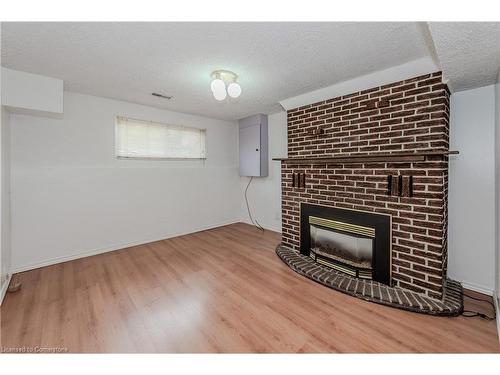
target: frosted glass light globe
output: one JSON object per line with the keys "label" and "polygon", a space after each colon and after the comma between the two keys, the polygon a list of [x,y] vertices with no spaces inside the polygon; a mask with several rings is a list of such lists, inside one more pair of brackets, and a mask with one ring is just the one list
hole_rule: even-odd
{"label": "frosted glass light globe", "polygon": [[230,97],[235,98],[239,97],[241,95],[242,89],[241,91],[241,87],[238,83],[234,82],[228,85],[227,92],[228,93]]}
{"label": "frosted glass light globe", "polygon": [[220,91],[220,93],[223,89],[225,92],[225,84],[223,80],[219,78],[215,78],[211,83],[211,89],[214,94],[215,94],[216,91]]}
{"label": "frosted glass light globe", "polygon": [[219,86],[217,86],[213,92],[214,96],[214,98],[221,102],[222,101],[227,98],[226,85],[225,85],[221,87]]}
{"label": "frosted glass light globe", "polygon": [[223,90],[218,90],[213,93],[215,99],[219,101],[224,101],[227,96],[226,90],[225,89]]}

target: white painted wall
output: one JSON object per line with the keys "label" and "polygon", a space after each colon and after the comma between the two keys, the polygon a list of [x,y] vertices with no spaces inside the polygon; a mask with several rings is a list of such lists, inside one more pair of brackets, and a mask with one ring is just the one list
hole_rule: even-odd
{"label": "white painted wall", "polygon": [[[64,118],[60,119],[11,114],[12,148],[12,269],[18,271],[82,256],[195,231],[232,222],[239,221],[241,202],[237,149],[237,123],[184,114],[103,98],[65,92]],[[171,161],[117,160],[114,156],[114,128],[116,115],[203,128],[207,129],[207,161]]]}
{"label": "white painted wall", "polygon": [[[276,231],[281,233],[281,169],[280,162],[276,161],[272,161],[272,158],[283,157],[287,157],[287,120],[286,111],[268,115],[269,164],[269,175],[266,177],[254,178],[248,190],[248,198],[252,215],[264,228]],[[241,183],[242,189],[241,198],[243,202],[241,217],[244,222],[250,223],[246,207],[243,196],[244,191],[249,181],[249,177],[241,177]]]}
{"label": "white painted wall", "polygon": [[[496,174],[496,224],[496,263],[495,261],[496,268],[495,272],[496,278],[496,287],[497,297],[500,298],[500,69],[497,78],[497,83],[495,86],[495,120],[496,160],[495,168]],[[500,323],[500,316],[498,320]]]}
{"label": "white painted wall", "polygon": [[[0,168],[1,172],[0,201],[1,216],[0,223],[0,245],[1,249],[0,264],[0,291],[4,292],[8,286],[9,278],[11,274],[10,270],[11,266],[11,236],[10,217],[11,213],[10,206],[10,124],[8,111],[2,106],[1,108],[0,139],[0,149],[1,159]],[[3,294],[0,294],[0,302],[1,302]]]}
{"label": "white painted wall", "polygon": [[[9,114],[5,108],[1,105],[3,96],[0,89],[0,181],[0,270],[0,305],[2,302],[10,280],[11,257],[10,234],[10,143],[10,133]],[[4,85],[4,77],[0,68],[0,88]],[[1,28],[2,24],[0,22],[0,52],[1,50]],[[0,67],[1,65],[1,52],[0,54]]]}
{"label": "white painted wall", "polygon": [[463,282],[465,287],[492,294],[495,283],[495,239],[496,235],[495,190],[495,85],[459,92],[451,96],[450,149],[461,151],[458,156],[450,158],[449,207],[449,257],[448,268],[450,277]]}
{"label": "white painted wall", "polygon": [[500,68],[497,75],[497,79],[495,87],[495,160],[496,186],[495,190],[496,196],[495,195],[496,200],[495,204],[496,210],[496,234],[495,269],[495,283],[496,281],[495,289],[496,293],[495,294],[496,298],[494,298],[495,302],[497,327],[497,331],[499,334],[499,341],[500,339]]}
{"label": "white painted wall", "polygon": [[63,111],[63,81],[59,79],[44,76],[15,70],[5,68],[1,68],[3,77],[1,89],[2,93],[2,104],[9,107],[10,111],[16,111],[40,115],[60,115]]}
{"label": "white painted wall", "polygon": [[[4,249],[1,245],[2,236],[0,230],[0,305],[3,299],[4,285],[4,276],[3,263],[2,261]],[[3,128],[3,108],[1,104],[2,100],[1,88],[2,84],[1,54],[2,50],[1,43],[1,31],[2,25],[0,21],[0,138],[1,136],[1,131]],[[2,160],[1,153],[1,138],[0,140],[0,169],[3,158]],[[4,180],[0,178],[0,198],[1,196],[1,184]],[[0,228],[2,227],[3,221],[0,214]],[[1,198],[0,201],[0,212],[3,212],[1,205]],[[0,175],[1,177],[1,169],[0,171]]]}

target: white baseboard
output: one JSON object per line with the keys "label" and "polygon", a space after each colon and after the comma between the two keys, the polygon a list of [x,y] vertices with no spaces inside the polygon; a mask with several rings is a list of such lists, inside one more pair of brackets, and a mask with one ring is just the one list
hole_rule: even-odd
{"label": "white baseboard", "polygon": [[490,288],[482,286],[477,284],[464,281],[460,281],[460,282],[465,289],[467,289],[480,293],[490,296],[494,296],[494,291]]}
{"label": "white baseboard", "polygon": [[0,295],[0,306],[2,305],[4,298],[7,292],[8,287],[10,283],[12,276],[12,272],[10,272],[7,279],[6,280],[2,286],[1,284]]}
{"label": "white baseboard", "polygon": [[498,297],[498,293],[495,293],[493,297],[495,306],[496,317],[497,329],[497,336],[500,343],[500,298]]}
{"label": "white baseboard", "polygon": [[127,243],[123,243],[109,246],[76,253],[76,254],[48,259],[43,261],[19,266],[12,267],[11,274],[23,272],[60,263],[91,256],[135,246],[143,245],[149,243],[198,232],[215,228],[240,222],[240,220],[230,220],[232,221],[223,222],[203,227],[200,227],[187,232],[180,232],[171,234],[167,234],[158,238],[151,238]]}

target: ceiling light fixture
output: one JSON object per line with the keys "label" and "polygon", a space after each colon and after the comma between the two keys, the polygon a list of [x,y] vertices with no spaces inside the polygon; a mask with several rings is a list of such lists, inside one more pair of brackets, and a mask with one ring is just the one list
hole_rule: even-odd
{"label": "ceiling light fixture", "polygon": [[232,98],[238,98],[242,93],[241,87],[237,81],[238,76],[233,72],[226,70],[218,70],[211,73],[212,80],[211,84],[211,88],[213,95],[216,100],[221,101],[225,100],[228,95]]}

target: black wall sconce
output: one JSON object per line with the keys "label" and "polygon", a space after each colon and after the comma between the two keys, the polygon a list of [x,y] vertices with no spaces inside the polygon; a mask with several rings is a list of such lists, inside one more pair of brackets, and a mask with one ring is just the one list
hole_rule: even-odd
{"label": "black wall sconce", "polygon": [[297,188],[305,188],[306,182],[306,177],[305,173],[292,173],[292,187]]}
{"label": "black wall sconce", "polygon": [[388,178],[388,195],[398,197],[413,197],[413,176],[389,175]]}

